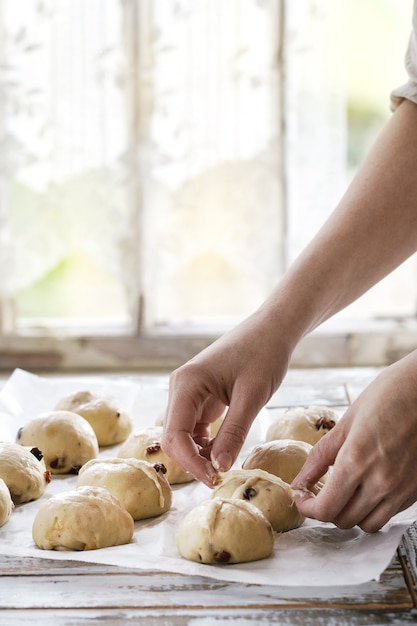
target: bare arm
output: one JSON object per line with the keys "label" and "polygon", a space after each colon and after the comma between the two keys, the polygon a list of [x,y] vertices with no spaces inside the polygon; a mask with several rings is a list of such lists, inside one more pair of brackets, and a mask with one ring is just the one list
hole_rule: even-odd
{"label": "bare arm", "polygon": [[325,320],[351,303],[410,256],[417,248],[417,105],[405,100],[385,127],[338,206],[316,236],[289,270],[266,304],[280,314],[288,306],[291,314],[298,313],[298,331],[295,335],[295,341]]}
{"label": "bare arm", "polygon": [[[216,481],[216,469],[228,470],[235,459],[244,441],[253,419],[282,381],[294,348],[303,336],[353,301],[401,263],[417,249],[417,106],[405,100],[390,120],[341,201],[320,231],[288,271],[267,300],[253,315],[172,374],[168,407],[162,445],[170,455],[198,478],[210,486]],[[213,443],[208,438],[208,427],[225,405],[230,406],[225,421]]]}

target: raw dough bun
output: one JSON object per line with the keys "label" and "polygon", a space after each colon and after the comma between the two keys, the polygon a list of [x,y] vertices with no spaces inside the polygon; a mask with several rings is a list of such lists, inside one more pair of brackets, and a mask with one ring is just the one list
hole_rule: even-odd
{"label": "raw dough bun", "polygon": [[112,495],[118,499],[135,520],[143,519],[160,515],[170,509],[172,502],[172,489],[165,476],[166,468],[161,464],[153,464],[133,458],[110,458],[108,459],[94,459],[85,464],[79,471],[77,486],[88,485],[97,486],[106,488]]}
{"label": "raw dough bun", "polygon": [[132,539],[134,528],[133,518],[122,506],[105,488],[86,486],[68,492],[64,492],[50,498],[43,503],[36,514],[32,528],[33,539],[39,548],[47,550],[91,550],[129,543]]}
{"label": "raw dough bun", "polygon": [[232,470],[224,474],[220,474],[221,482],[213,491],[212,497],[231,498],[236,498],[250,502],[260,510],[268,520],[274,530],[279,533],[297,528],[304,522],[305,518],[298,510],[295,505],[293,492],[290,486],[278,477],[259,469],[247,470]]}
{"label": "raw dough bun", "polygon": [[170,485],[189,482],[195,479],[190,473],[186,472],[169,457],[162,449],[160,443],[163,430],[163,426],[153,426],[145,429],[136,433],[132,433],[128,439],[121,446],[118,453],[118,458],[136,458],[140,460],[144,460],[153,464],[157,463],[162,464],[166,467],[167,472],[165,475]]}
{"label": "raw dough bun", "polygon": [[177,531],[176,541],[179,552],[186,559],[200,563],[213,564],[226,564],[247,562],[262,559],[271,555],[274,544],[274,533],[271,525],[259,509],[244,500],[234,499],[228,499],[216,497],[208,500],[191,510],[184,518]]}
{"label": "raw dough bun", "polygon": [[79,414],[89,422],[96,434],[99,446],[107,446],[116,444],[125,441],[132,430],[132,421],[129,415],[124,409],[120,407],[116,399],[110,396],[101,396],[95,395],[88,391],[79,391],[64,398],[56,405],[55,410],[66,410]]}
{"label": "raw dough bun", "polygon": [[40,450],[34,447],[25,447],[16,443],[0,442],[0,476],[6,484],[10,492],[14,504],[19,504],[35,500],[42,496],[51,478],[50,472],[46,468],[45,463]]}
{"label": "raw dough bun", "polygon": [[244,470],[255,469],[261,469],[280,478],[290,485],[303,466],[313,446],[307,442],[288,439],[280,439],[260,444],[254,447],[244,462],[242,466]]}
{"label": "raw dough bun", "polygon": [[319,441],[330,429],[334,427],[338,419],[338,414],[328,407],[310,406],[308,407],[295,407],[288,410],[276,419],[270,426],[267,431],[265,439],[269,441],[283,439],[291,439],[304,441],[313,445]]}
{"label": "raw dough bun", "polygon": [[54,474],[76,474],[84,463],[98,456],[98,443],[94,431],[88,422],[78,414],[67,411],[55,411],[43,414],[31,420],[19,430],[17,440],[21,445],[36,445],[43,451],[46,467]]}
{"label": "raw dough bun", "polygon": [[14,506],[9,489],[3,479],[0,479],[0,526],[3,526],[8,520],[10,516],[14,509]]}

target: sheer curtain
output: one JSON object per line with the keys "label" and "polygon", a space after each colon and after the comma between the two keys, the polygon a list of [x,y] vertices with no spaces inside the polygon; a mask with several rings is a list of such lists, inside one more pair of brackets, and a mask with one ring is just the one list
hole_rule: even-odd
{"label": "sheer curtain", "polygon": [[150,324],[247,314],[265,295],[283,268],[283,209],[281,77],[281,0],[88,0],[3,0],[0,19],[2,60],[0,83],[1,95],[0,160],[1,204],[1,294],[12,298],[41,281],[71,255],[83,253],[119,283],[129,305],[140,293],[145,297]]}
{"label": "sheer curtain", "polygon": [[[117,313],[132,316],[141,296],[148,326],[186,326],[234,320],[251,312],[266,296],[286,266],[332,208],[344,175],[345,107],[337,65],[331,61],[343,0],[5,0],[0,5],[0,295],[13,301],[55,272],[51,298],[57,300],[57,286],[64,277],[60,264],[75,255],[96,265],[113,286],[101,299],[87,285],[85,296],[77,292],[73,299],[90,298],[98,316],[118,305]],[[41,318],[45,291],[36,292],[29,303]],[[89,270],[81,265],[77,279],[81,282]],[[61,309],[70,311],[64,298]]]}
{"label": "sheer curtain", "polygon": [[1,199],[0,216],[0,292],[11,299],[41,280],[74,253],[89,258],[122,285],[121,294],[132,288],[135,282],[136,245],[134,235],[136,219],[130,199],[131,171],[127,156],[131,150],[127,119],[126,85],[129,73],[128,60],[124,47],[123,6],[114,0],[4,0],[0,5],[0,38],[1,54],[0,77],[0,169]]}
{"label": "sheer curtain", "polygon": [[281,83],[282,8],[280,0],[210,0],[167,2],[158,0],[142,3],[137,17],[147,35],[139,38],[139,90],[145,90],[150,109],[137,117],[142,121],[139,148],[145,174],[143,178],[143,237],[145,293],[148,297],[150,321],[157,324],[200,324],[246,314],[262,301],[283,268],[283,238],[284,234]]}

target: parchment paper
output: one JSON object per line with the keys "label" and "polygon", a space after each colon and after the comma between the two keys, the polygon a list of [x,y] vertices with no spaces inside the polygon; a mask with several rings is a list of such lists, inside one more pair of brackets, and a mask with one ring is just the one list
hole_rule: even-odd
{"label": "parchment paper", "polygon": [[[75,476],[55,476],[40,500],[17,506],[10,519],[0,530],[0,553],[24,556],[82,561],[203,576],[231,581],[284,586],[331,586],[357,584],[377,579],[391,561],[404,530],[417,518],[416,505],[396,516],[378,533],[369,535],[359,529],[341,530],[331,525],[308,520],[300,528],[280,535],[276,540],[273,557],[252,563],[235,565],[203,565],[187,561],[179,556],[175,543],[176,530],[185,513],[211,495],[210,490],[197,481],[173,487],[174,495],[172,509],[162,516],[135,523],[134,541],[127,545],[85,552],[60,552],[39,550],[33,542],[31,534],[32,523],[37,510],[43,500],[58,492],[75,488],[77,480]],[[0,392],[0,439],[14,441],[18,428],[28,420],[42,412],[52,410],[56,402],[68,393],[84,389],[114,395],[131,412],[136,430],[152,425],[164,409],[167,397],[167,380],[163,377],[111,378],[104,377],[54,378],[43,378],[18,369],[13,373]],[[236,467],[240,467],[250,448],[262,440],[270,418],[266,410],[258,414]],[[117,447],[101,449],[100,456],[117,456]]]}

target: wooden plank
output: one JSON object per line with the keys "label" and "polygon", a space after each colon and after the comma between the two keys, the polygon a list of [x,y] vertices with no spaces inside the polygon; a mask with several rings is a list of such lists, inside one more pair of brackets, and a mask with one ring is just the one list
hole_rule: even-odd
{"label": "wooden plank", "polygon": [[219,611],[208,609],[203,613],[187,610],[143,610],[122,608],[113,610],[77,610],[73,609],[63,610],[52,609],[39,611],[2,611],[1,616],[2,622],[8,626],[31,626],[39,620],[43,626],[91,626],[91,624],[108,624],[112,626],[124,626],[128,623],[139,623],[146,626],[265,626],[275,624],[282,626],[402,626],[416,623],[417,617],[415,611],[373,611],[326,609],[294,609],[238,610],[228,609]]}
{"label": "wooden plank", "polygon": [[51,608],[61,609],[80,608],[165,608],[178,609],[182,607],[197,609],[245,608],[316,607],[361,607],[391,609],[413,608],[413,602],[404,580],[400,566],[389,568],[384,574],[381,582],[373,581],[363,585],[321,588],[309,587],[283,587],[234,583],[199,577],[157,572],[116,572],[106,569],[99,574],[97,568],[87,565],[69,572],[64,570],[60,573],[48,571],[33,573],[27,567],[25,575],[16,573],[2,576],[0,587],[0,609],[22,609],[31,610]]}

